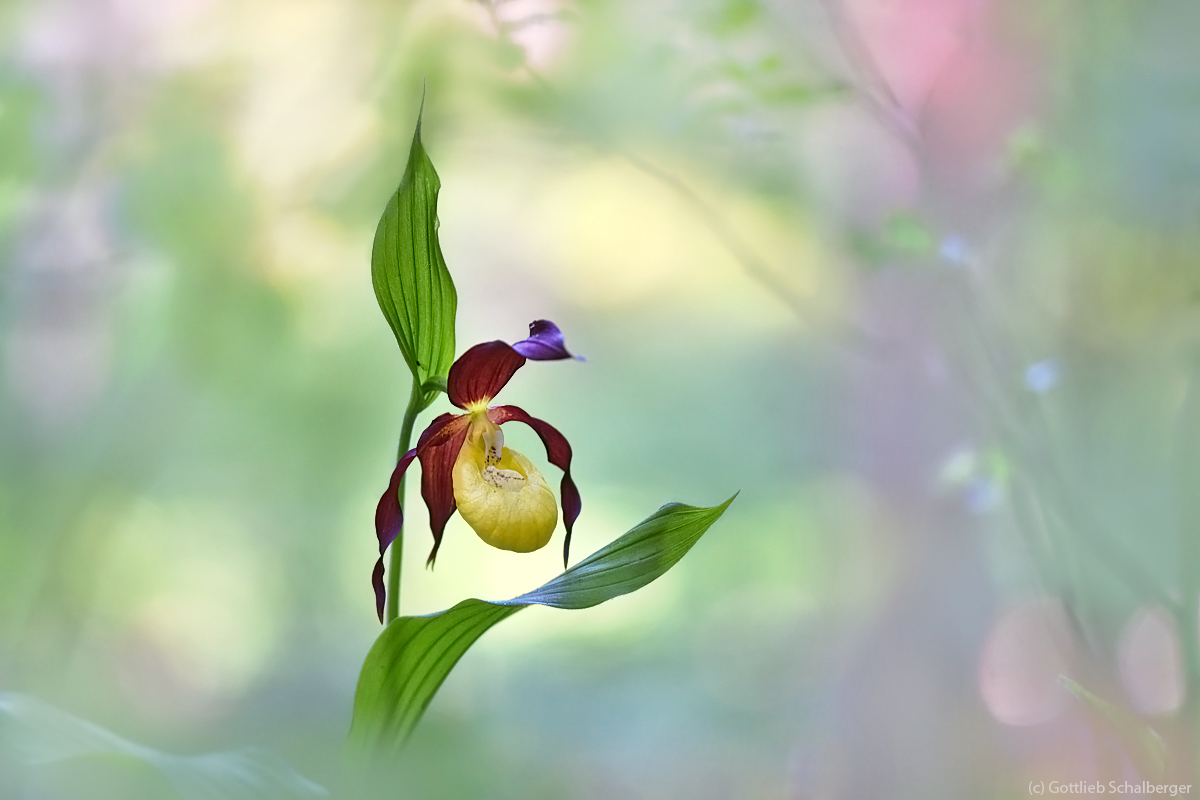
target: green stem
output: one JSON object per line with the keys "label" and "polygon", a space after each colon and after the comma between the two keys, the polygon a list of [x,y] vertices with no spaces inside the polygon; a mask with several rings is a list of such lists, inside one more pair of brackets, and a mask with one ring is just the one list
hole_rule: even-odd
{"label": "green stem", "polygon": [[[387,591],[385,620],[388,624],[399,616],[399,600],[403,554],[403,526],[391,545]],[[404,418],[398,446],[397,462],[409,451],[416,416],[421,412],[424,393],[422,388],[414,375],[410,399]],[[405,478],[402,476],[398,488],[398,494],[403,507],[405,493]]]}

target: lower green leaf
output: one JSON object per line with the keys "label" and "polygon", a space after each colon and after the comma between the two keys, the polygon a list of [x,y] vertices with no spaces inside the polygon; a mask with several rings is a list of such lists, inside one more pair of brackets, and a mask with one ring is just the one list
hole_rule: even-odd
{"label": "lower green leaf", "polygon": [[494,603],[470,598],[441,613],[419,617],[400,617],[388,625],[372,647],[364,663],[357,688],[350,738],[352,744],[371,750],[386,751],[398,749],[407,740],[443,681],[468,648],[492,626],[532,603],[566,609],[583,609],[634,591],[652,582],[677,563],[732,502],[733,496],[721,505],[705,508],[674,504],[666,505],[624,535],[535,590],[508,601]]}

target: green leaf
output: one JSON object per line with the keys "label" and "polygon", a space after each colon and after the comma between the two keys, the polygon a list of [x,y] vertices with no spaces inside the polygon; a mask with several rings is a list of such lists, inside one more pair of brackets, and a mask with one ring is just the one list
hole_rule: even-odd
{"label": "green leaf", "polygon": [[1136,715],[1105,700],[1070,678],[1059,675],[1059,682],[1078,699],[1084,703],[1116,732],[1124,745],[1128,754],[1144,777],[1157,781],[1165,774],[1167,754],[1165,744],[1158,732]]}
{"label": "green leaf", "polygon": [[[377,227],[371,258],[372,280],[379,305],[394,333],[403,356],[419,386],[445,378],[454,359],[455,337],[456,291],[442,254],[438,237],[437,199],[441,183],[421,141],[421,119],[419,115],[406,169],[398,189],[390,200]],[[437,395],[436,389],[422,389],[422,408],[427,407]]]}
{"label": "green leaf", "polygon": [[[182,800],[213,800],[217,798],[231,798],[235,800],[258,800],[262,798],[324,798],[329,796],[325,789],[307,780],[276,759],[262,753],[242,752],[211,753],[197,756],[176,756],[131,742],[105,729],[20,693],[0,693],[0,743],[23,763],[34,767],[65,766],[91,761],[96,765],[119,763],[123,760],[146,765],[162,775]],[[89,796],[99,787],[91,786]]]}
{"label": "green leaf", "polygon": [[731,504],[734,498],[710,509],[676,504],[666,505],[624,535],[535,590],[508,601],[494,603],[470,598],[445,611],[422,617],[399,617],[386,627],[367,655],[357,687],[350,740],[353,745],[378,752],[392,752],[404,744],[447,675],[466,651],[489,628],[528,605],[537,604],[567,609],[584,609],[634,591],[652,582],[677,563]]}

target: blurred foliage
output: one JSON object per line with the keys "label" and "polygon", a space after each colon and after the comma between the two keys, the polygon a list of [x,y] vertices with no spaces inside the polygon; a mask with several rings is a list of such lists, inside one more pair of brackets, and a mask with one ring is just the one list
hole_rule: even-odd
{"label": "blurred foliage", "polygon": [[113,780],[102,777],[107,769],[121,776],[118,797],[178,797],[182,800],[203,800],[216,797],[249,800],[329,797],[326,791],[260,753],[213,753],[191,757],[174,756],[130,742],[103,729],[14,692],[0,695],[0,733],[11,750],[19,754],[40,797],[96,796],[113,788]]}

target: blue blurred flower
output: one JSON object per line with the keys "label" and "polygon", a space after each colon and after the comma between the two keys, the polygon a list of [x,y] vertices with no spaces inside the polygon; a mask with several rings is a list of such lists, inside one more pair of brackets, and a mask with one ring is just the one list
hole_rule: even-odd
{"label": "blue blurred flower", "polygon": [[965,494],[965,504],[972,513],[980,515],[986,514],[996,509],[1002,499],[1002,489],[999,483],[990,477],[979,475],[972,480],[967,487]]}
{"label": "blue blurred flower", "polygon": [[1029,365],[1025,373],[1025,384],[1030,391],[1039,394],[1045,393],[1054,387],[1060,379],[1060,367],[1055,359],[1045,359]]}
{"label": "blue blurred flower", "polygon": [[965,241],[961,236],[951,235],[943,239],[939,251],[940,256],[947,261],[958,264],[965,263],[968,252],[967,246]]}

